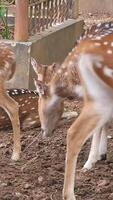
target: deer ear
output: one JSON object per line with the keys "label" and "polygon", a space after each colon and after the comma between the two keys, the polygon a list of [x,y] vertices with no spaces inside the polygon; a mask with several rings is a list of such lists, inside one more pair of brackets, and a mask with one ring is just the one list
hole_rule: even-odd
{"label": "deer ear", "polygon": [[47,95],[48,89],[47,85],[46,85],[41,81],[34,79],[34,83],[37,91],[40,97],[43,96]]}
{"label": "deer ear", "polygon": [[38,62],[32,57],[31,58],[31,64],[36,74],[38,75],[39,69],[42,68],[42,65]]}

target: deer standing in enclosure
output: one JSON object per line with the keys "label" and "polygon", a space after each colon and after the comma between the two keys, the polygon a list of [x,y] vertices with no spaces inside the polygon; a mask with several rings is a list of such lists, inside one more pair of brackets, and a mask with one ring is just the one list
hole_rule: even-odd
{"label": "deer standing in enclosure", "polygon": [[[62,100],[66,97],[73,95],[76,91],[76,84],[75,79],[76,69],[77,69],[83,89],[84,106],[80,115],[76,121],[72,124],[68,131],[67,136],[67,148],[65,168],[65,175],[63,193],[63,200],[75,200],[74,190],[74,186],[75,172],[78,155],[83,145],[88,138],[93,135],[92,143],[91,148],[88,159],[84,166],[84,169],[90,169],[96,161],[101,159],[106,153],[107,148],[106,145],[106,135],[105,126],[108,121],[113,117],[113,23],[111,22],[94,26],[85,34],[79,44],[69,54],[48,85],[42,82],[36,81],[35,84],[40,95],[40,99],[39,103],[40,107],[40,118],[44,134],[45,135],[51,133],[54,127],[53,126],[55,120],[58,116],[57,109],[57,107]],[[46,117],[46,123],[44,122]]]}
{"label": "deer standing in enclosure", "polygon": [[21,149],[20,138],[20,125],[18,111],[18,104],[10,97],[9,96],[6,91],[6,85],[5,87],[6,81],[7,81],[12,78],[13,75],[15,71],[16,64],[15,59],[15,55],[13,51],[7,46],[3,43],[0,43],[0,107],[2,107],[7,113],[10,119],[12,124],[14,137],[13,140],[14,144],[12,158],[14,160],[18,160],[19,158],[20,153]]}

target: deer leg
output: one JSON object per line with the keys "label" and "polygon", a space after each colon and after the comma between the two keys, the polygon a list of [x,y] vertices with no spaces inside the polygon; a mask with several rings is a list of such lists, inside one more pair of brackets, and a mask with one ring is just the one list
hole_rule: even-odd
{"label": "deer leg", "polygon": [[13,140],[14,144],[13,149],[12,160],[16,160],[15,161],[19,159],[20,151],[21,151],[20,136],[20,128],[19,113],[18,114],[19,107],[16,101],[15,101],[10,97],[8,95],[4,95],[3,100],[3,104],[2,106],[7,113],[11,121],[13,130],[13,135],[14,133]]}
{"label": "deer leg", "polygon": [[102,129],[100,141],[99,150],[99,154],[100,160],[106,160],[107,154],[107,138],[106,129],[104,126]]}
{"label": "deer leg", "polygon": [[96,129],[95,129],[93,133],[93,137],[90,151],[88,159],[83,168],[84,169],[91,169],[95,163],[99,160],[106,159],[107,145],[107,138],[104,126],[102,129],[101,127]]}
{"label": "deer leg", "polygon": [[103,130],[99,127],[99,128],[94,130],[96,131],[93,133],[92,144],[91,142],[91,147],[88,159],[85,164],[83,168],[84,169],[91,169],[95,163],[99,160],[100,160],[99,153],[99,148],[101,136],[101,131]]}
{"label": "deer leg", "polygon": [[[93,103],[89,103],[88,105],[84,106],[82,112],[78,118],[72,125],[68,131],[67,138],[67,149],[66,160],[65,175],[64,184],[63,195],[63,199],[66,200],[75,200],[74,191],[74,177],[77,160],[78,155],[81,149],[81,148],[87,139],[90,133],[95,129],[101,129],[100,125],[101,117],[93,108]],[[89,111],[93,110],[92,111],[92,112]]]}

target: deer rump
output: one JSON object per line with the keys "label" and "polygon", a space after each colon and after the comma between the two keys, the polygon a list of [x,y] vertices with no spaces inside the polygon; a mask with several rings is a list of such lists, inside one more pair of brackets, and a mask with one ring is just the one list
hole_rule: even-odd
{"label": "deer rump", "polygon": [[[11,98],[12,97],[19,105],[19,114],[20,124],[22,129],[28,128],[39,127],[40,125],[38,114],[38,93],[36,91],[32,91],[27,89],[20,89],[15,88],[7,90],[7,92]],[[11,122],[6,112],[0,107],[0,130],[4,130],[11,129],[12,127]]]}

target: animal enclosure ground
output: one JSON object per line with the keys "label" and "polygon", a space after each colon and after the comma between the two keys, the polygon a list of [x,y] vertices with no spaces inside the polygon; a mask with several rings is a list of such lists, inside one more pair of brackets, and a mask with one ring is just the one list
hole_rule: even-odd
{"label": "animal enclosure ground", "polygon": [[[11,145],[12,137],[11,131],[5,132],[0,132],[0,200],[61,200],[62,191],[64,176],[65,151],[66,149],[66,132],[71,123],[70,121],[63,121],[61,125],[50,138],[42,139],[40,132],[40,128],[36,128],[31,130],[22,130],[22,152],[20,161],[16,163],[10,160],[12,143]],[[77,196],[77,200],[97,200],[104,199],[113,200],[113,138],[108,138],[108,156],[107,161],[99,161],[93,169],[85,173],[81,173],[80,170],[87,158],[89,150],[90,140],[85,144],[79,156],[77,169],[77,180],[76,178],[77,186],[75,189]],[[77,100],[73,101],[72,100],[66,102],[65,110],[77,110],[78,114],[81,106],[81,102]],[[109,129],[110,132],[109,135],[113,132],[113,125],[110,124]]]}

